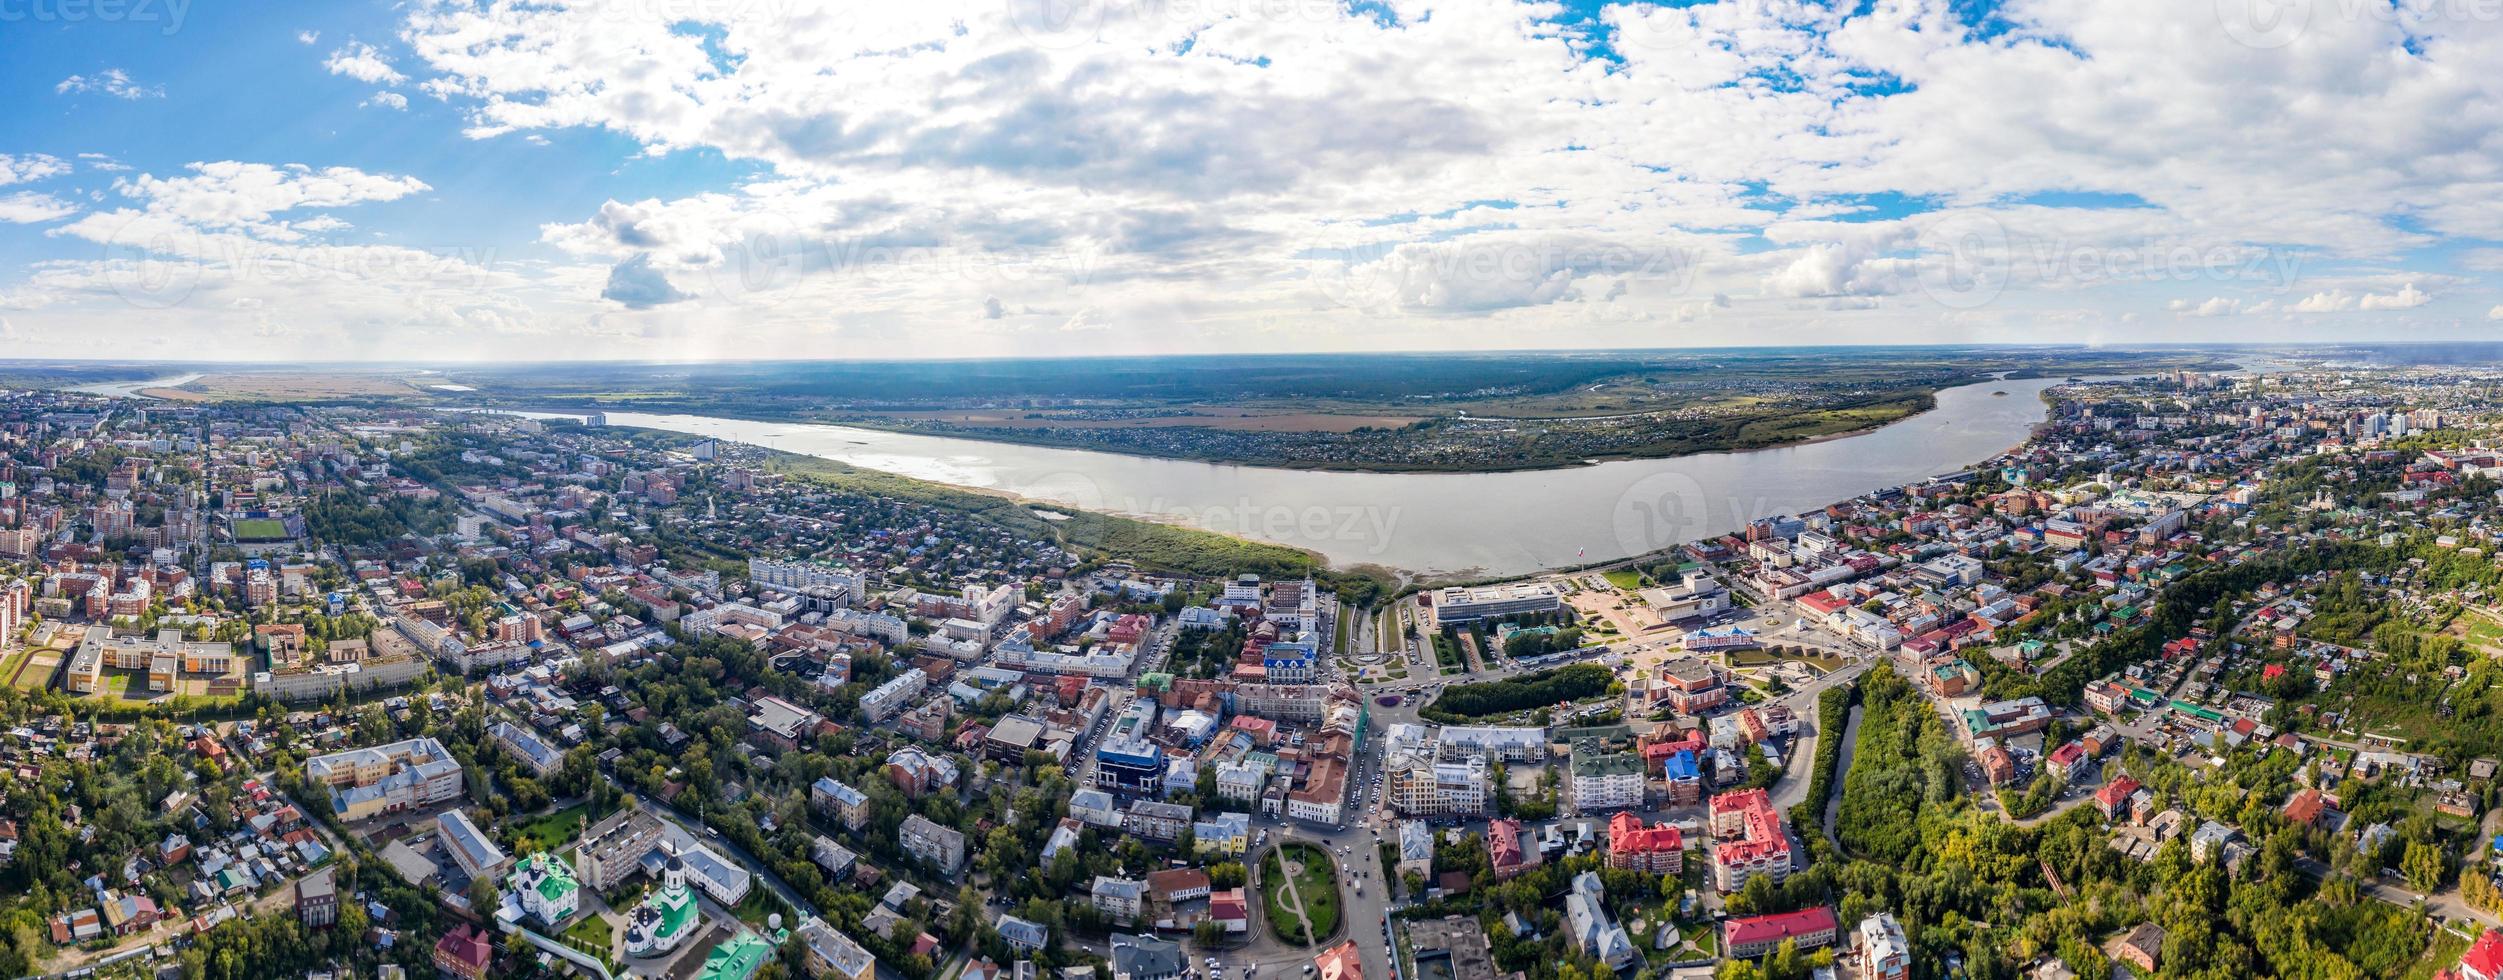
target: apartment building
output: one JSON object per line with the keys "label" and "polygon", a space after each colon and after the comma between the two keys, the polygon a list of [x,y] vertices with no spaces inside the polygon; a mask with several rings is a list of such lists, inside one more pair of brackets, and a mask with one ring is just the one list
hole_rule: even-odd
{"label": "apartment building", "polygon": [[1607,751],[1595,738],[1575,742],[1569,768],[1569,787],[1575,811],[1586,814],[1614,810],[1639,808],[1644,804],[1646,777],[1641,757],[1631,753]]}
{"label": "apartment building", "polygon": [[1484,757],[1471,757],[1457,762],[1434,762],[1419,754],[1403,753],[1389,759],[1385,764],[1384,794],[1387,805],[1404,815],[1432,820],[1465,818],[1485,813],[1491,800],[1489,767]]}
{"label": "apartment building", "polygon": [[1607,858],[1609,867],[1672,875],[1682,873],[1684,844],[1682,834],[1676,827],[1664,822],[1645,828],[1640,818],[1629,812],[1620,812],[1610,819]]}
{"label": "apartment building", "polygon": [[1761,788],[1717,795],[1710,802],[1710,828],[1714,839],[1713,866],[1715,887],[1726,894],[1739,891],[1753,878],[1765,875],[1777,884],[1787,877],[1794,865],[1788,833],[1781,816]]}
{"label": "apartment building", "polygon": [[898,843],[906,853],[933,866],[946,875],[954,876],[961,868],[965,852],[965,841],[961,832],[937,824],[916,813],[907,816],[898,830]]}
{"label": "apartment building", "polygon": [[332,809],[341,820],[354,822],[387,813],[423,807],[459,797],[465,789],[462,769],[439,742],[429,736],[379,746],[357,749],[315,757],[306,761],[307,777],[330,788]]}

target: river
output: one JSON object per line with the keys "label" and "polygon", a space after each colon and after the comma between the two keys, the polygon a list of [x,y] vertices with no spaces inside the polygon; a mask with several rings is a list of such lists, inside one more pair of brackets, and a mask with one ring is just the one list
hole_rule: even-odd
{"label": "river", "polygon": [[1341,565],[1371,563],[1429,576],[1507,576],[1632,556],[1739,529],[1752,519],[1796,512],[1969,467],[2021,444],[2048,411],[2039,395],[2060,379],[1990,381],[1938,391],[1936,409],[1865,433],[1783,448],[1490,474],[1329,472],[1227,465],[826,425],[735,420],[701,416],[606,412],[608,423],[702,435],[830,459],[935,482],[999,491],[1091,510],[1151,518],[1310,549]]}
{"label": "river", "polygon": [[155,398],[140,393],[148,389],[178,387],[200,379],[203,375],[199,373],[187,373],[167,377],[129,382],[100,383],[70,387],[67,391],[113,398]]}

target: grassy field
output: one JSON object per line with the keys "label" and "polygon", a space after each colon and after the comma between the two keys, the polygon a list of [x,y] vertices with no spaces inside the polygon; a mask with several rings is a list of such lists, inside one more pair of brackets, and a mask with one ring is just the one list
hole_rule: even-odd
{"label": "grassy field", "polygon": [[1633,592],[1642,588],[1642,574],[1634,569],[1616,569],[1604,573],[1606,580],[1622,591]]}
{"label": "grassy field", "polygon": [[558,850],[573,842],[584,829],[586,817],[593,823],[600,817],[589,814],[589,803],[569,807],[517,823],[514,829],[517,835],[535,842],[543,849]]}
{"label": "grassy field", "polygon": [[239,539],[248,540],[274,540],[289,537],[285,523],[280,520],[261,518],[235,520],[232,528]]}
{"label": "grassy field", "polygon": [[2488,616],[2472,612],[2462,615],[2454,628],[2465,642],[2493,650],[2503,650],[2503,623]]}
{"label": "grassy field", "polygon": [[0,667],[0,677],[6,677],[10,685],[22,691],[32,691],[47,687],[69,654],[63,651],[37,648],[11,657],[5,667]]}
{"label": "grassy field", "polygon": [[[1339,915],[1339,899],[1333,862],[1329,855],[1317,847],[1299,842],[1289,842],[1273,850],[1263,858],[1262,889],[1271,930],[1283,940],[1309,946],[1336,931]],[[1296,896],[1303,902],[1304,920],[1299,921],[1293,914],[1287,892],[1288,878],[1280,855],[1300,865],[1300,872],[1293,879]],[[1298,936],[1303,921],[1309,921],[1312,930],[1311,937]]]}
{"label": "grassy field", "polygon": [[2456,964],[2471,944],[2471,940],[2447,929],[2437,927],[2433,932],[2432,940],[2424,955],[2414,962],[2406,975],[2407,980],[2428,980],[2438,972]]}
{"label": "grassy field", "polygon": [[619,965],[613,957],[614,943],[614,929],[606,920],[597,915],[586,915],[572,926],[567,928],[560,938],[569,945],[593,956],[614,969]]}

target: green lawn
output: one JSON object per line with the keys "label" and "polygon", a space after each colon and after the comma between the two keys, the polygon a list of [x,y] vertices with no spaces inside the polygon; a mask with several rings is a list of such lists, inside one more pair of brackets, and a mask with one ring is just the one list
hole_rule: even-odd
{"label": "green lawn", "polygon": [[285,523],[281,520],[261,518],[237,520],[233,522],[233,530],[239,540],[282,540],[289,536]]}
{"label": "green lawn", "polygon": [[788,919],[787,910],[779,898],[770,888],[758,887],[752,889],[732,911],[741,921],[759,930],[764,929],[769,917],[775,914],[784,914]]}
{"label": "green lawn", "polygon": [[1623,592],[1637,592],[1642,586],[1642,577],[1640,572],[1632,569],[1617,569],[1604,573],[1606,580]]}
{"label": "green lawn", "polygon": [[1300,842],[1288,842],[1263,857],[1262,889],[1272,932],[1288,942],[1304,943],[1304,937],[1299,935],[1301,924],[1294,916],[1287,899],[1287,878],[1281,858],[1282,853],[1302,865],[1302,873],[1294,877],[1294,885],[1312,929],[1314,940],[1330,935],[1336,930],[1340,913],[1340,901],[1333,861],[1324,850]]}
{"label": "green lawn", "polygon": [[527,838],[540,846],[536,849],[560,850],[574,841],[583,830],[586,816],[595,823],[600,816],[589,814],[587,802],[517,822],[514,827],[517,838]]}
{"label": "green lawn", "polygon": [[2470,940],[2448,929],[2436,928],[2433,932],[2432,940],[2423,956],[2414,962],[2406,976],[2410,980],[2427,980],[2436,973],[2456,964],[2471,944]]}
{"label": "green lawn", "polygon": [[599,915],[585,915],[581,920],[565,930],[560,939],[577,949],[590,954],[615,969],[618,965],[614,958],[614,929]]}
{"label": "green lawn", "polygon": [[[14,675],[14,686],[20,690],[31,691],[48,687],[72,654],[66,651],[50,650],[40,650],[30,653],[23,671]],[[37,661],[33,653],[42,653],[49,656],[49,663]]]}

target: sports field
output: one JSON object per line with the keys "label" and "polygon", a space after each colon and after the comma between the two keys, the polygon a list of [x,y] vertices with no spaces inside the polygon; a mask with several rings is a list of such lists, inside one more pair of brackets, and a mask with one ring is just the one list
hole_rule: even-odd
{"label": "sports field", "polygon": [[253,518],[233,521],[234,531],[239,540],[276,540],[290,537],[285,522],[275,519]]}

